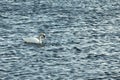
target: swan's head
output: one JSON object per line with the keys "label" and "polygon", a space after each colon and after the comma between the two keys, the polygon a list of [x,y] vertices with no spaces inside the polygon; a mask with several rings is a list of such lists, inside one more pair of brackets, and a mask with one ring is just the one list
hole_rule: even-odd
{"label": "swan's head", "polygon": [[40,33],[39,38],[44,39],[45,39],[46,35],[45,37],[45,33]]}

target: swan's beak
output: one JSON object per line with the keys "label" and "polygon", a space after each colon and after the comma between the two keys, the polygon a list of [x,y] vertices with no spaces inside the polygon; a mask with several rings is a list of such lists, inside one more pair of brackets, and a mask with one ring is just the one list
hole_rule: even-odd
{"label": "swan's beak", "polygon": [[43,36],[44,40],[46,37],[44,33]]}

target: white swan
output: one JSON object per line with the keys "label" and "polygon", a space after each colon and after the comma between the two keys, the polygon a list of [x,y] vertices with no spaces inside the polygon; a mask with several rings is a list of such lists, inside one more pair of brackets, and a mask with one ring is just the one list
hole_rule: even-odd
{"label": "white swan", "polygon": [[45,34],[43,33],[39,33],[41,34],[37,37],[33,37],[23,38],[24,42],[29,43],[31,43],[42,44],[42,43],[45,38]]}

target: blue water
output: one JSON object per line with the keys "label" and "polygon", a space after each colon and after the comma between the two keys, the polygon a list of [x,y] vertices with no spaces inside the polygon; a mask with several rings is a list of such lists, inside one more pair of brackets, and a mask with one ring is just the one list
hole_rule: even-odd
{"label": "blue water", "polygon": [[[0,80],[120,80],[120,0],[0,0]],[[46,35],[46,39],[42,46],[34,44],[26,44],[22,39],[22,37],[38,35],[40,32],[44,32]]]}

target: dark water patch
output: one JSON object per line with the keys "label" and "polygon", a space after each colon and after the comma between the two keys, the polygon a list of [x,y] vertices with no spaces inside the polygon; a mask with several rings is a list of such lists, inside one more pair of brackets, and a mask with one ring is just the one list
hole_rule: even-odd
{"label": "dark water patch", "polygon": [[95,46],[89,46],[85,47],[81,48],[81,49],[83,53],[88,53],[96,48],[93,47]]}
{"label": "dark water patch", "polygon": [[15,53],[15,51],[11,51],[7,53],[4,53],[0,54],[2,58],[4,55],[4,57],[8,57],[15,56],[16,51]]}
{"label": "dark water patch", "polygon": [[53,48],[46,51],[58,52],[61,51],[59,52],[64,52],[64,48]]}
{"label": "dark water patch", "polygon": [[73,47],[73,51],[74,50],[76,51],[74,53],[78,55],[83,51],[77,47]]}
{"label": "dark water patch", "polygon": [[2,15],[0,15],[0,18],[8,19],[9,17]]}
{"label": "dark water patch", "polygon": [[4,72],[7,73],[11,71],[7,71],[3,69],[0,69],[0,72]]}
{"label": "dark water patch", "polygon": [[60,46],[61,44],[57,42],[55,43],[50,44],[50,45],[55,46]]}
{"label": "dark water patch", "polygon": [[106,50],[110,53],[117,52],[119,52],[119,49],[118,49],[112,48],[114,49],[110,49]]}
{"label": "dark water patch", "polygon": [[94,60],[103,59],[105,60],[109,58],[108,56],[104,54],[99,54],[101,55],[97,54],[87,54],[89,55],[85,58]]}
{"label": "dark water patch", "polygon": [[91,40],[87,42],[88,44],[91,43],[100,43],[96,40]]}

